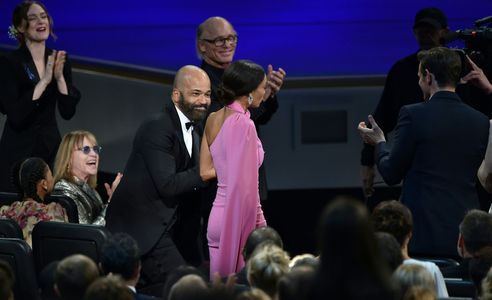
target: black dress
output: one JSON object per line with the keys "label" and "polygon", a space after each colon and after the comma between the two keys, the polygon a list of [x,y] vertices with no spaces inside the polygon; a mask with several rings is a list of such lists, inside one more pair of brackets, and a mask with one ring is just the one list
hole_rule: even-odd
{"label": "black dress", "polygon": [[[24,158],[36,156],[44,159],[51,167],[54,160],[61,138],[56,119],[55,110],[56,105],[62,118],[67,120],[73,117],[76,106],[80,99],[80,93],[72,84],[72,77],[70,63],[66,60],[63,72],[68,90],[68,95],[64,95],[59,92],[54,78],[37,101],[32,101],[32,96],[36,85],[40,79],[30,52],[26,46],[22,45],[21,47],[9,54],[0,58],[0,111],[8,116],[7,117],[0,142],[0,191],[15,191],[11,178],[11,170],[14,163]],[[51,49],[46,48],[45,55],[45,62],[52,51]]]}

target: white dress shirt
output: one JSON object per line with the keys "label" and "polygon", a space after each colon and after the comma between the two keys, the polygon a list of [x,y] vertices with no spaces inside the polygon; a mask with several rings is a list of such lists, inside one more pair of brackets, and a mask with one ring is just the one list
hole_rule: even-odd
{"label": "white dress shirt", "polygon": [[180,109],[175,105],[181,125],[184,141],[190,157],[192,156],[192,145],[193,141],[192,134],[193,126],[190,126],[189,129],[186,129],[186,123],[191,121],[180,111]]}

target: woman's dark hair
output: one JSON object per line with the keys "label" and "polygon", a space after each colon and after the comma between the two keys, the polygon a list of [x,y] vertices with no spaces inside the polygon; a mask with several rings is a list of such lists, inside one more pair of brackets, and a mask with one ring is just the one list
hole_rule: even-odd
{"label": "woman's dark hair", "polygon": [[373,228],[366,208],[358,200],[348,197],[338,197],[326,207],[320,223],[320,245],[321,249],[320,264],[310,299],[393,299],[395,295],[395,289],[391,282],[390,273],[378,251]]}
{"label": "woman's dark hair", "polygon": [[257,89],[258,87],[264,79],[265,73],[261,66],[253,62],[246,60],[238,60],[231,64],[225,71],[222,77],[222,81],[219,85],[217,92],[220,101],[225,105],[229,104],[239,97],[247,95]]}
{"label": "woman's dark hair", "polygon": [[18,190],[22,194],[23,198],[31,198],[38,202],[42,202],[37,193],[37,184],[40,180],[45,179],[49,168],[45,161],[43,159],[36,157],[31,157],[19,162],[13,166],[12,180],[14,185]]}
{"label": "woman's dark hair", "polygon": [[30,8],[33,4],[37,4],[44,10],[48,17],[50,30],[50,34],[54,40],[57,36],[54,34],[53,27],[53,20],[51,16],[45,6],[45,5],[40,2],[36,1],[23,1],[16,6],[13,12],[12,17],[12,24],[16,30],[15,32],[15,36],[17,40],[20,44],[25,44],[25,38],[24,34],[19,31],[18,28],[22,28],[24,26],[23,21],[25,22],[25,29],[27,29],[29,25],[27,14]]}

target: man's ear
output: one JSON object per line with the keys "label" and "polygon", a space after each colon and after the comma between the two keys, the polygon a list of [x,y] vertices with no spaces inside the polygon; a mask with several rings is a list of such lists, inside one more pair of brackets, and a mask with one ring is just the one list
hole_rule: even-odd
{"label": "man's ear", "polygon": [[173,102],[173,103],[177,104],[179,101],[181,92],[180,94],[180,92],[177,88],[173,88],[171,96],[171,98]]}
{"label": "man's ear", "polygon": [[204,53],[206,51],[206,47],[203,41],[202,40],[198,40],[198,48],[200,53]]}
{"label": "man's ear", "polygon": [[428,71],[430,70],[426,69],[424,71],[425,76],[424,74],[425,80],[426,82],[429,86],[432,85],[433,79],[433,75]]}

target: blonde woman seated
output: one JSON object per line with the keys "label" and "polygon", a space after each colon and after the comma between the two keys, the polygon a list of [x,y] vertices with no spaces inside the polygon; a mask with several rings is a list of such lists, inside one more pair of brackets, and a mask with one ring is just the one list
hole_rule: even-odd
{"label": "blonde woman seated", "polygon": [[[84,224],[90,224],[104,226],[107,204],[104,203],[96,190],[99,156],[102,148],[97,143],[95,136],[91,133],[87,131],[72,131],[64,136],[57,153],[55,161],[55,183],[53,195],[62,195],[71,198],[76,204],[78,211],[79,223]],[[108,204],[111,199],[112,194],[121,180],[122,174],[118,173],[112,185],[105,184],[108,196]]]}
{"label": "blonde woman seated", "polygon": [[32,231],[35,225],[40,221],[51,221],[66,222],[68,221],[65,209],[56,203],[43,204],[45,197],[52,191],[54,182],[51,170],[47,164],[40,158],[34,157],[23,160],[23,161],[14,166],[13,177],[14,184],[22,195],[22,200],[14,202],[9,206],[2,206],[0,209],[0,216],[12,219],[18,223],[22,230],[24,239],[31,247],[32,243]]}
{"label": "blonde woman seated", "polygon": [[250,286],[258,288],[262,290],[272,298],[276,297],[277,285],[281,277],[289,272],[289,266],[290,258],[286,252],[272,242],[264,242],[258,246],[247,263],[247,276]]}

